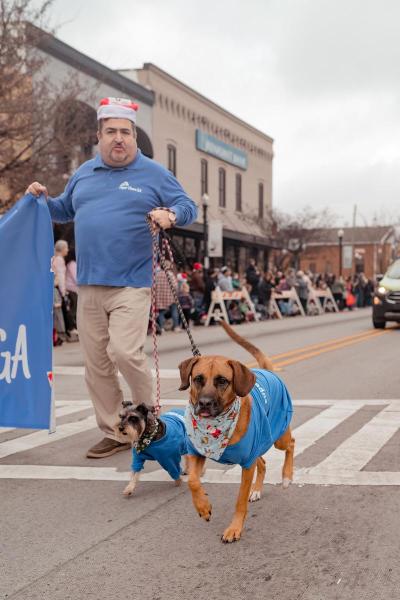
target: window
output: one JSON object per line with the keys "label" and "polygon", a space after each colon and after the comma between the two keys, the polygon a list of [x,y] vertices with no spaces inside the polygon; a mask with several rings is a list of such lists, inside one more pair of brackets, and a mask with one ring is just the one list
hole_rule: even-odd
{"label": "window", "polygon": [[264,218],[264,188],[263,183],[259,183],[258,188],[258,208],[259,218],[262,219]]}
{"label": "window", "polygon": [[241,212],[242,210],[242,179],[241,174],[237,173],[236,176],[236,211]]}
{"label": "window", "polygon": [[205,194],[203,193],[208,193],[208,164],[207,160],[203,159],[201,159],[201,195]]}
{"label": "window", "polygon": [[167,149],[168,170],[172,172],[175,177],[177,173],[176,156],[176,147],[171,144],[168,144]]}
{"label": "window", "polygon": [[219,206],[222,207],[226,207],[226,172],[224,168],[219,168],[219,175],[218,179],[219,183]]}

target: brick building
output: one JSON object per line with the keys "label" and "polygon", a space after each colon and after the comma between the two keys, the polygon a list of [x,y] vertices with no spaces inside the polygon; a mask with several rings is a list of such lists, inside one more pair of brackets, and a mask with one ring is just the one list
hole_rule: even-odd
{"label": "brick building", "polygon": [[340,274],[340,254],[342,258],[342,275],[346,277],[355,273],[364,272],[368,278],[373,278],[377,275],[385,272],[389,264],[400,254],[400,229],[392,226],[377,226],[373,227],[352,227],[329,229],[319,229],[314,231],[312,239],[308,241],[300,256],[300,269],[309,270],[315,273],[323,273],[327,272]]}

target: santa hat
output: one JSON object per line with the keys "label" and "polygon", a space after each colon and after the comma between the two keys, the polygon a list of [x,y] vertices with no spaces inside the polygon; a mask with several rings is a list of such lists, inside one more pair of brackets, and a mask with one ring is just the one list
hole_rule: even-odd
{"label": "santa hat", "polygon": [[139,107],[136,103],[128,99],[108,97],[101,100],[97,112],[97,118],[98,120],[102,119],[115,118],[127,119],[131,121],[135,124],[136,122],[136,114]]}
{"label": "santa hat", "polygon": [[193,270],[201,270],[203,267],[201,263],[197,262],[196,261],[193,265]]}

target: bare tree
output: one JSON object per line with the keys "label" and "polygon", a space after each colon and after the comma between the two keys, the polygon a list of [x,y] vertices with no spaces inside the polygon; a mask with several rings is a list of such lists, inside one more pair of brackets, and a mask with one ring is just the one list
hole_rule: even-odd
{"label": "bare tree", "polygon": [[290,249],[290,245],[297,246],[304,246],[311,240],[316,241],[318,237],[318,231],[322,229],[331,227],[335,225],[336,218],[328,208],[318,210],[314,209],[309,206],[305,206],[295,213],[290,214],[279,211],[275,211],[272,216],[274,224],[275,234],[276,239],[285,247]]}
{"label": "bare tree", "polygon": [[51,34],[43,29],[47,24],[47,14],[54,0],[46,0],[37,9],[32,0],[0,0],[0,213],[8,209],[24,192],[28,184],[39,177],[58,194],[65,183],[62,176],[69,174],[71,157],[78,147],[85,159],[85,149],[94,144],[95,120],[84,110],[75,110],[80,88],[77,79],[68,82],[67,92],[56,88],[46,73],[47,55],[39,49],[45,37]]}
{"label": "bare tree", "polygon": [[305,249],[309,241],[318,241],[321,229],[333,227],[337,218],[327,208],[319,210],[314,209],[309,206],[305,206],[292,215],[281,211],[275,210],[268,211],[264,217],[260,218],[252,213],[244,215],[244,219],[251,224],[256,224],[270,242],[271,246],[277,249],[275,256],[278,268],[285,267],[291,264],[296,267],[299,265],[300,255]]}

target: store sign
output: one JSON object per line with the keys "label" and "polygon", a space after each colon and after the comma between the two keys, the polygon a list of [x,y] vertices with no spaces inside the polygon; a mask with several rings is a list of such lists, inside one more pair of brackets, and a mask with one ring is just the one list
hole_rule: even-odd
{"label": "store sign", "polygon": [[343,247],[342,264],[342,268],[346,269],[350,269],[352,268],[353,258],[353,246],[349,245],[344,245]]}
{"label": "store sign", "polygon": [[223,225],[222,221],[214,220],[209,223],[208,228],[208,248],[210,257],[223,257]]}
{"label": "store sign", "polygon": [[248,166],[247,154],[233,146],[229,145],[214,137],[198,129],[196,131],[196,149],[200,150],[204,152],[242,169],[246,170]]}

